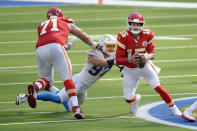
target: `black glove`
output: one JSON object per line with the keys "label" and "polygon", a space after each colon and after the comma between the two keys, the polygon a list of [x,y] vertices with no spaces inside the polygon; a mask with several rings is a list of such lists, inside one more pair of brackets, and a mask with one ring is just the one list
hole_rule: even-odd
{"label": "black glove", "polygon": [[112,60],[107,60],[108,65],[114,65],[114,59],[110,59]]}
{"label": "black glove", "polygon": [[102,51],[103,50],[103,46],[99,44],[96,46],[96,50],[97,49]]}

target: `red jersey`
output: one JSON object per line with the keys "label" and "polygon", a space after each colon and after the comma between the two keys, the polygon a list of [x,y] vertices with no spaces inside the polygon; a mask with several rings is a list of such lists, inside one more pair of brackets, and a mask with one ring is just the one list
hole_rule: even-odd
{"label": "red jersey", "polygon": [[59,17],[55,18],[52,18],[46,21],[42,22],[40,26],[38,28],[38,36],[39,38],[37,42],[36,47],[37,48],[41,46],[46,45],[52,43],[56,43],[60,44],[64,46],[66,43],[68,39],[69,31],[70,33],[70,28],[68,27],[68,23],[71,22],[67,20],[70,18],[66,17]]}
{"label": "red jersey", "polygon": [[118,43],[118,45],[116,53],[116,63],[119,65],[124,65],[129,68],[136,68],[137,66],[136,64],[130,63],[128,61],[128,53],[130,49],[132,55],[136,53],[145,53],[149,52],[154,51],[154,46],[153,41],[154,35],[152,31],[147,29],[143,29],[140,34],[138,39],[135,39],[131,32],[128,30],[124,31],[119,33],[117,37]]}

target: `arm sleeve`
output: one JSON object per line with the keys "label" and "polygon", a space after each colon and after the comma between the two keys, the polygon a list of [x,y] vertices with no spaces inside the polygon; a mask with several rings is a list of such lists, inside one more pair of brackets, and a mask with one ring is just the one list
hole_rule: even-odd
{"label": "arm sleeve", "polygon": [[125,57],[125,50],[123,49],[119,46],[117,47],[116,56],[116,60],[115,58],[116,62],[117,65],[122,65],[130,63],[128,61],[128,57]]}
{"label": "arm sleeve", "polygon": [[124,65],[129,63],[128,60],[128,58],[126,50],[127,37],[125,35],[124,38],[120,32],[117,37],[118,42],[118,46],[116,52],[116,64],[119,65]]}

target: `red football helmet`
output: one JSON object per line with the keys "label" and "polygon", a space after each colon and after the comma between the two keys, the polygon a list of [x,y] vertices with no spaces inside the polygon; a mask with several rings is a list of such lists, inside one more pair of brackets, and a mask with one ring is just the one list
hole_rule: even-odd
{"label": "red football helmet", "polygon": [[63,17],[63,13],[62,13],[61,9],[54,7],[53,7],[49,9],[47,13],[47,19],[48,19],[52,16]]}
{"label": "red football helmet", "polygon": [[[140,13],[136,12],[132,13],[128,16],[127,22],[128,26],[128,27],[131,33],[134,34],[139,34],[142,30],[145,22],[143,17]],[[136,23],[138,25],[136,26],[132,25],[132,23]]]}

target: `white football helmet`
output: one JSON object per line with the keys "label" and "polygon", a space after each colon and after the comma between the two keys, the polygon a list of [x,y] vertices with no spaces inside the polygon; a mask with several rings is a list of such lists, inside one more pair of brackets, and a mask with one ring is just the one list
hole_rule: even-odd
{"label": "white football helmet", "polygon": [[109,34],[104,34],[106,35],[101,36],[98,41],[99,44],[101,44],[99,45],[103,47],[103,50],[102,51],[108,55],[111,56],[115,54],[117,46],[117,41],[115,37]]}

